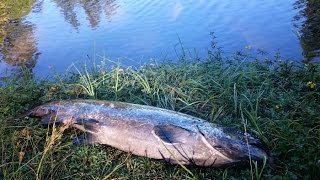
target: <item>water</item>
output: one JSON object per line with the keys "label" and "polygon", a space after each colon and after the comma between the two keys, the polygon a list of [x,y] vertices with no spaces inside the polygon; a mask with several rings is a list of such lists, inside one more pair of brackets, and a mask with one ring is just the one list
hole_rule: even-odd
{"label": "water", "polygon": [[[17,28],[7,33],[13,37],[4,45],[0,59],[0,76],[16,72],[19,66],[24,65],[33,70],[36,75],[44,77],[57,72],[64,72],[74,62],[83,63],[87,60],[93,58],[93,54],[104,55],[113,60],[120,59],[123,64],[128,65],[139,66],[153,58],[159,61],[164,60],[176,60],[181,53],[181,45],[194,57],[205,57],[212,38],[209,32],[214,32],[218,46],[222,47],[225,53],[230,53],[238,50],[249,51],[244,48],[249,46],[251,51],[262,50],[268,52],[271,56],[280,51],[282,57],[300,61],[305,50],[300,44],[299,34],[301,25],[305,18],[298,14],[302,10],[296,8],[298,3],[292,0],[283,1],[275,0],[230,0],[226,1],[216,0],[103,0],[90,1],[80,0],[45,0],[37,2],[30,13],[22,19],[9,24]],[[298,2],[302,7],[305,2]]]}

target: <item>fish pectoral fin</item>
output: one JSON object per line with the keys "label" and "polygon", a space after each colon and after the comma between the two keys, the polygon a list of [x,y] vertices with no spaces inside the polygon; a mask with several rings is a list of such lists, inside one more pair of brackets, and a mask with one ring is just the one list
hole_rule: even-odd
{"label": "fish pectoral fin", "polygon": [[78,118],[72,126],[80,130],[94,134],[98,132],[100,128],[104,128],[102,127],[109,125],[108,122],[109,121],[103,122],[101,122],[95,119],[83,118]]}
{"label": "fish pectoral fin", "polygon": [[58,124],[63,122],[61,118],[62,117],[60,117],[55,114],[51,114],[43,116],[41,118],[41,124],[50,124],[54,123]]}
{"label": "fish pectoral fin", "polygon": [[97,133],[99,128],[98,128],[99,126],[95,124],[72,124],[71,126],[80,130],[86,132],[93,134],[96,134]]}
{"label": "fish pectoral fin", "polygon": [[41,118],[41,124],[50,124],[51,122],[51,117],[49,116],[44,116],[42,117]]}
{"label": "fish pectoral fin", "polygon": [[85,124],[97,124],[101,123],[97,120],[92,118],[77,118],[75,123],[78,124],[84,125]]}
{"label": "fish pectoral fin", "polygon": [[189,140],[188,139],[192,133],[192,132],[184,128],[173,125],[158,125],[154,127],[153,130],[154,135],[162,141],[166,143],[174,144],[175,143],[185,143]]}
{"label": "fish pectoral fin", "polygon": [[100,121],[93,118],[77,118],[75,121],[76,124],[85,125],[96,125],[103,126],[107,126],[111,124],[111,122],[107,120]]}

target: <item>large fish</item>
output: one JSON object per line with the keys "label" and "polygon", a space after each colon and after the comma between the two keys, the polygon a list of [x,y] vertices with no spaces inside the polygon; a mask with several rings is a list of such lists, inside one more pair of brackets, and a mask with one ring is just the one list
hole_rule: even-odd
{"label": "large fish", "polygon": [[202,166],[209,166],[218,167],[243,162],[248,162],[250,158],[259,162],[267,156],[266,152],[261,148],[259,140],[238,131],[229,131],[220,126],[192,116],[169,110],[149,106],[118,102],[90,100],[68,100],[41,105],[30,111],[29,116],[41,117],[43,123],[57,123],[68,124],[86,132],[86,138],[85,142],[91,144],[106,144],[124,151],[137,155],[157,159],[163,159],[172,163],[191,164]]}

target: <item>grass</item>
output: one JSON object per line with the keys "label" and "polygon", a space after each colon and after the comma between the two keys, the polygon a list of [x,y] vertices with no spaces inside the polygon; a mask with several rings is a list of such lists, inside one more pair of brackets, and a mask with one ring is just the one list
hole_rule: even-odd
{"label": "grass", "polygon": [[[182,58],[179,63],[166,63],[159,65],[150,64],[138,69],[121,67],[118,63],[112,69],[109,61],[104,61],[105,66],[75,66],[74,71],[65,76],[59,75],[53,80],[43,81],[34,79],[27,71],[21,79],[13,77],[4,80],[4,86],[0,88],[0,179],[110,179],[114,178],[127,179],[236,179],[314,179],[320,175],[320,87],[320,65],[287,62],[277,58],[273,60],[258,60],[247,55],[237,54],[230,57],[223,57],[218,52],[210,53],[206,59],[186,63]],[[211,122],[248,131],[263,140],[269,148],[273,160],[272,164],[265,163],[261,164],[251,163],[251,168],[232,167],[221,169],[205,168],[189,166],[170,165],[163,162],[135,156],[104,145],[95,145],[77,146],[72,144],[72,138],[82,135],[80,131],[70,128],[66,129],[58,126],[48,127],[39,124],[39,119],[25,118],[19,116],[34,106],[50,101],[62,99],[76,99],[78,98],[97,99],[128,102],[160,107],[185,113],[205,119]]]}

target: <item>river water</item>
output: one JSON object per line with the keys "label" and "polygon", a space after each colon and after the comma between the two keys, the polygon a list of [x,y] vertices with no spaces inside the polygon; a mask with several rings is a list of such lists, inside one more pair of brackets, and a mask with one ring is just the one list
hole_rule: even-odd
{"label": "river water", "polygon": [[163,60],[176,60],[181,54],[181,45],[188,56],[197,57],[205,57],[210,46],[212,37],[209,33],[214,32],[218,46],[227,54],[240,50],[254,52],[262,50],[268,53],[271,57],[279,52],[283,58],[301,61],[307,48],[302,44],[304,35],[303,27],[308,17],[302,11],[308,8],[307,1],[281,0],[230,0],[224,1],[216,0],[74,0],[38,0],[28,15],[21,19],[12,21],[9,25],[15,28],[7,33],[12,37],[7,38],[0,55],[0,76],[5,76],[11,73],[15,73],[19,67],[23,65],[31,69],[36,75],[44,77],[57,72],[64,72],[74,62],[82,64],[93,58],[100,62],[99,54],[115,61],[119,60],[125,65],[139,66],[151,59],[161,62]]}

